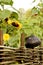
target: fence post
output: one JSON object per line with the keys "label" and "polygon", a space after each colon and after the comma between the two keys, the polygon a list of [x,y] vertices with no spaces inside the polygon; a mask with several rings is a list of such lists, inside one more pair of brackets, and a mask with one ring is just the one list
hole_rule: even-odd
{"label": "fence post", "polygon": [[21,43],[20,48],[24,48],[24,33],[22,33],[21,36]]}
{"label": "fence post", "polygon": [[0,45],[3,45],[3,32],[0,28]]}
{"label": "fence post", "polygon": [[[0,28],[0,45],[2,46],[3,44],[3,32]],[[3,50],[3,48],[4,47],[0,47],[0,50]],[[2,52],[4,51],[0,51],[0,54],[4,53]],[[1,62],[4,60],[0,59],[0,63]],[[1,54],[0,57],[1,58],[2,58]]]}

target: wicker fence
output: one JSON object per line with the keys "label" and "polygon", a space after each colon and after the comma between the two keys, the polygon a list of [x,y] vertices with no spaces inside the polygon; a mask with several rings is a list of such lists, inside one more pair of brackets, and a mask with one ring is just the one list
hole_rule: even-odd
{"label": "wicker fence", "polygon": [[14,63],[18,62],[19,64],[18,65],[20,64],[21,65],[43,65],[43,48],[39,48],[31,49],[16,49],[3,46],[0,46],[0,65],[17,65],[17,64]]}
{"label": "wicker fence", "polygon": [[32,49],[28,49],[24,48],[24,35],[22,33],[21,38],[21,45],[19,49],[15,48],[17,49],[14,48],[3,46],[3,44],[2,40],[3,42],[2,35],[3,37],[2,32],[1,30],[0,35],[0,65],[43,65],[43,47],[36,48]]}

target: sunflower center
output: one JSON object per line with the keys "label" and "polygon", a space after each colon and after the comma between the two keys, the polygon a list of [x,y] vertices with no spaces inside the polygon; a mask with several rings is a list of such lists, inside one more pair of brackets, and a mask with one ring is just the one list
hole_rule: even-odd
{"label": "sunflower center", "polygon": [[12,25],[16,27],[20,27],[18,26],[20,25],[14,22],[12,22]]}
{"label": "sunflower center", "polygon": [[6,18],[5,20],[7,23],[8,19],[8,18]]}

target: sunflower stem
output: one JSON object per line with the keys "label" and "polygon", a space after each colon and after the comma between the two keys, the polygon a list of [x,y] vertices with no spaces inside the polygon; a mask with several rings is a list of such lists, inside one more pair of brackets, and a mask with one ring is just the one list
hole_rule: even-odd
{"label": "sunflower stem", "polygon": [[17,9],[12,6],[11,5],[12,8],[20,14],[20,13]]}

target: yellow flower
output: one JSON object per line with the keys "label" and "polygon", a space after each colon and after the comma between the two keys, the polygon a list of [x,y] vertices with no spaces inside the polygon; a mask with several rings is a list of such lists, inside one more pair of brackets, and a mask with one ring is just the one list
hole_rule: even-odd
{"label": "yellow flower", "polygon": [[15,64],[19,64],[17,61]]}
{"label": "yellow flower", "polygon": [[22,24],[20,23],[18,22],[20,21],[14,20],[9,19],[7,22],[9,23],[7,24],[10,24],[19,29],[23,28],[22,27]]}
{"label": "yellow flower", "polygon": [[7,22],[9,23],[7,24],[11,24],[12,22],[12,20],[10,18]]}
{"label": "yellow flower", "polygon": [[3,34],[3,39],[4,41],[8,41],[10,37],[9,34]]}
{"label": "yellow flower", "polygon": [[15,21],[17,20],[11,22],[13,23],[10,23],[18,29],[21,29],[22,28],[22,24],[20,23],[18,22],[20,21]]}

